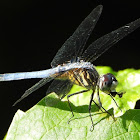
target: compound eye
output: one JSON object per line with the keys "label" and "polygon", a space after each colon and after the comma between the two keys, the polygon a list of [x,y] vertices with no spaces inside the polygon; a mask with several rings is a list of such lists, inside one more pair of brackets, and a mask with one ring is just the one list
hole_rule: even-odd
{"label": "compound eye", "polygon": [[108,75],[103,75],[100,77],[99,84],[99,88],[103,91],[108,91],[111,85],[112,81]]}
{"label": "compound eye", "polygon": [[109,75],[111,78],[111,82],[110,91],[115,91],[116,86],[118,85],[118,81],[116,79],[114,75],[110,74]]}
{"label": "compound eye", "polygon": [[99,84],[99,88],[103,91],[110,92],[111,91],[115,91],[115,89],[118,83],[114,75],[113,75],[109,73],[105,75],[102,75],[100,78]]}
{"label": "compound eye", "polygon": [[116,79],[113,75],[112,77],[112,81],[118,82],[117,81]]}
{"label": "compound eye", "polygon": [[112,82],[112,86],[111,87],[115,89],[118,84],[118,81],[117,80],[113,80]]}

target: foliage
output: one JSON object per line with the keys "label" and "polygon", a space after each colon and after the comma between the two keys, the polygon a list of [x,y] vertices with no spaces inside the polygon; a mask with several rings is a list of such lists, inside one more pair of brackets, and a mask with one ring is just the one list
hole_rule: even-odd
{"label": "foliage", "polygon": [[[93,102],[92,109],[92,115],[95,126],[92,132],[89,130],[91,126],[91,122],[88,111],[88,107],[91,91],[83,94],[76,95],[70,98],[71,104],[74,114],[74,118],[72,118],[69,124],[67,123],[72,115],[65,97],[64,101],[60,101],[56,94],[52,93],[44,98],[40,102],[25,113],[19,110],[17,112],[14,117],[5,139],[8,140],[37,140],[58,139],[62,140],[65,139],[84,140],[88,139],[88,140],[92,139],[96,140],[103,139],[101,140],[120,139],[136,139],[134,140],[140,139],[139,135],[140,129],[140,110],[136,110],[134,109],[136,102],[140,97],[140,70],[129,69],[118,71],[120,72],[115,72],[109,67],[97,67],[97,69],[100,74],[107,73],[112,73],[116,76],[119,83],[118,88],[117,86],[117,91],[121,91],[125,92],[122,98],[119,98],[118,95],[114,98],[122,111],[116,107],[115,103],[109,96],[104,93],[100,93],[101,100],[103,107],[116,117],[116,121],[112,120],[114,119],[106,113],[102,113],[97,106]],[[74,85],[69,94],[74,92],[82,90],[82,88]],[[96,93],[95,95],[94,100],[97,101]]]}

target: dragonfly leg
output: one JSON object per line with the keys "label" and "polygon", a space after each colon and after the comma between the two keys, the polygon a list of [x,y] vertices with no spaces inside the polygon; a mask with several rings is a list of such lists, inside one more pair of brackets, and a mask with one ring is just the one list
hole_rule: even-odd
{"label": "dragonfly leg", "polygon": [[121,108],[120,108],[115,100],[111,94],[109,94],[112,99],[115,103],[116,105],[120,110],[122,112]]}
{"label": "dragonfly leg", "polygon": [[70,110],[72,113],[72,118],[71,116],[69,120],[68,121],[68,125],[69,123],[74,116],[74,114],[72,110],[72,108],[70,104],[69,98],[74,95],[80,94],[86,92],[90,90],[84,90],[82,91],[81,91],[68,95],[67,98],[70,109]]}
{"label": "dragonfly leg", "polygon": [[97,96],[99,104],[98,106],[95,102],[96,101],[93,101],[99,108],[103,113],[102,109],[102,105],[99,94],[99,86],[97,86]]}
{"label": "dragonfly leg", "polygon": [[91,121],[92,124],[90,130],[91,131],[95,130],[94,129],[94,125],[91,113],[91,105],[93,100],[94,92],[94,90],[91,95],[91,97],[89,105],[89,114]]}
{"label": "dragonfly leg", "polygon": [[97,107],[103,112],[101,113],[104,113],[102,109],[100,108],[103,108],[99,105],[93,100],[92,100]]}
{"label": "dragonfly leg", "polygon": [[[94,100],[93,101],[99,108],[104,113],[103,110],[107,113],[115,120],[114,116],[108,112],[108,111],[102,106],[102,103],[101,103],[100,96],[99,96],[99,87],[97,87],[97,98],[98,98],[99,105]],[[102,110],[102,109],[104,109]]]}
{"label": "dragonfly leg", "polygon": [[[99,106],[94,100],[92,100],[99,108],[102,112],[103,113],[104,113],[103,110],[112,117],[113,119],[114,120],[115,120],[114,116],[106,110],[103,106]],[[101,108],[103,109],[102,111]]]}

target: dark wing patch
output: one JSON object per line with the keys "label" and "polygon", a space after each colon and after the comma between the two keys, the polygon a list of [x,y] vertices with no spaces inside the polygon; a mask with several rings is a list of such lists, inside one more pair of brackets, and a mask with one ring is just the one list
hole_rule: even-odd
{"label": "dark wing patch", "polygon": [[49,87],[46,94],[47,95],[52,92],[54,92],[58,95],[60,99],[62,99],[68,94],[71,89],[73,84],[68,80],[55,80],[57,79],[53,80],[53,81]]}

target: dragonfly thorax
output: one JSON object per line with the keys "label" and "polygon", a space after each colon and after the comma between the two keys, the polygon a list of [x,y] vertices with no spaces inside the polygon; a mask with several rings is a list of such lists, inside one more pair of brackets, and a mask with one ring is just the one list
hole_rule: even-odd
{"label": "dragonfly thorax", "polygon": [[98,80],[99,76],[97,71],[96,70],[93,66],[92,64],[90,69],[89,67],[87,68],[74,68],[67,71],[62,74],[62,75],[56,78],[61,79],[68,79],[74,84],[84,87],[88,89],[92,89],[96,87]]}

